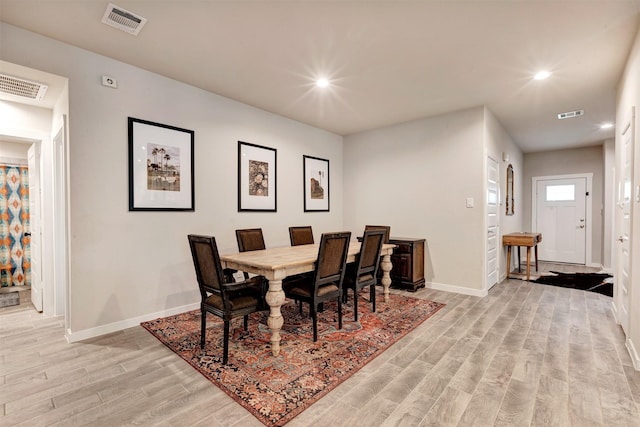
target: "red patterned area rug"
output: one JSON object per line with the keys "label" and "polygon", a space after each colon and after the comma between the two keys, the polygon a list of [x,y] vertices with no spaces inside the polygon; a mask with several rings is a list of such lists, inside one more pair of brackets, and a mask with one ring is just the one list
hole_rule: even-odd
{"label": "red patterned area rug", "polygon": [[228,365],[222,365],[223,322],[214,316],[208,315],[206,345],[203,352],[199,347],[200,312],[197,310],[140,324],[267,426],[282,426],[352,375],[402,337],[440,310],[445,304],[393,294],[387,304],[380,297],[375,313],[371,313],[371,304],[364,298],[366,291],[359,300],[359,322],[353,322],[352,299],[343,306],[343,330],[337,330],[337,302],[325,303],[325,310],[318,315],[318,341],[314,343],[312,337],[312,322],[308,315],[308,304],[304,305],[302,317],[295,303],[289,302],[281,308],[285,320],[281,334],[281,353],[275,358],[270,352],[270,332],[267,325],[268,311],[250,315],[248,332],[243,330],[241,318],[232,320]]}

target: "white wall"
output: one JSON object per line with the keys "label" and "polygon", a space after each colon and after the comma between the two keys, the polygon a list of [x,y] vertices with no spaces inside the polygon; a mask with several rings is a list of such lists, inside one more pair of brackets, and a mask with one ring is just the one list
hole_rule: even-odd
{"label": "white wall", "polygon": [[[484,145],[484,107],[479,107],[462,111],[413,121],[345,137],[344,148],[344,201],[344,226],[354,233],[360,233],[366,224],[383,224],[391,226],[391,235],[395,237],[417,237],[426,239],[425,276],[431,286],[477,295],[482,294],[484,279],[484,169],[486,161]],[[466,197],[475,198],[475,208],[465,208]]]}
{"label": "white wall", "polygon": [[[10,136],[23,135],[27,135],[33,138],[37,138],[43,135],[49,135],[51,128],[51,110],[7,101],[0,100],[0,118],[3,118],[0,122],[0,139],[2,139],[2,135]],[[4,47],[4,39],[3,41],[3,49]]]}
{"label": "white wall", "polygon": [[0,135],[0,163],[12,163],[12,161],[21,161],[20,165],[21,164],[25,164],[27,157],[27,152],[30,145],[29,143],[16,142],[4,141]]}
{"label": "white wall", "polygon": [[532,186],[532,177],[588,173],[593,173],[591,198],[592,202],[591,259],[586,260],[587,264],[602,264],[603,226],[604,180],[604,161],[602,145],[590,147],[551,151],[528,153],[524,154],[524,191],[529,197],[525,198],[523,208],[525,216],[524,220],[525,227],[531,228],[532,208],[531,198]]}
{"label": "white wall", "polygon": [[[634,140],[635,144],[634,151],[633,182],[634,194],[640,184],[640,127],[638,119],[640,104],[640,30],[637,35],[625,68],[623,76],[618,87],[616,112],[616,157],[621,147],[621,134],[623,125],[630,117],[632,107],[635,107],[635,127]],[[627,336],[627,344],[636,369],[640,371],[640,231],[640,202],[636,199],[632,204],[632,212],[631,271],[632,275],[630,279],[631,286],[630,295],[629,332]]]}
{"label": "white wall", "polygon": [[[288,245],[288,225],[311,224],[316,234],[342,229],[343,217],[342,137],[313,128],[119,62],[0,23],[3,60],[49,72],[69,78],[69,88],[70,272],[69,332],[73,340],[110,331],[198,302],[199,298],[186,238],[187,233],[204,233],[216,236],[221,251],[237,250],[234,229],[246,227],[263,227],[267,246]],[[195,130],[195,212],[128,212],[127,120],[128,116]],[[278,211],[274,213],[237,213],[237,143],[238,139],[278,149]],[[303,154],[330,159],[331,213],[303,213],[302,158]],[[100,85],[103,73],[118,79],[119,88],[115,90]]]}

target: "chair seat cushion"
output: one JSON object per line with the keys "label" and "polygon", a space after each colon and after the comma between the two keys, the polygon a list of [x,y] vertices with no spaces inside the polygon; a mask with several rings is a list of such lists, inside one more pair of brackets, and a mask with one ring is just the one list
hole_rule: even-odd
{"label": "chair seat cushion", "polygon": [[[358,279],[358,284],[360,284],[368,282],[373,280],[374,278],[372,274],[367,274],[360,276]],[[345,287],[353,287],[354,283],[354,278],[352,277],[345,277],[344,281]]]}
{"label": "chair seat cushion", "polygon": [[[229,308],[233,311],[257,306],[259,304],[259,300],[255,296],[251,295],[242,295],[230,299],[231,307]],[[204,302],[207,305],[209,305],[221,310],[224,309],[222,297],[218,295],[214,294],[206,298]]]}
{"label": "chair seat cushion", "polygon": [[367,275],[360,276],[358,279],[358,282],[361,283],[373,280],[374,279],[373,275],[369,274],[365,274]]}
{"label": "chair seat cushion", "polygon": [[[297,283],[287,290],[287,293],[293,296],[299,296],[308,299],[312,297],[313,289],[311,286],[305,286],[301,283]],[[338,293],[339,289],[336,283],[329,283],[319,287],[317,296],[320,297],[333,293]]]}

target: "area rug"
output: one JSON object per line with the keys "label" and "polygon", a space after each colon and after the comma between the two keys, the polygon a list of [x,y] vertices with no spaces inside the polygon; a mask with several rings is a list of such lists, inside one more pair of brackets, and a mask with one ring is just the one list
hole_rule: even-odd
{"label": "area rug", "polygon": [[588,291],[599,293],[611,297],[613,296],[613,281],[611,275],[603,273],[566,273],[551,271],[552,275],[543,275],[531,282],[543,284]]}
{"label": "area rug", "polygon": [[270,352],[270,332],[267,325],[268,311],[250,315],[248,331],[244,331],[241,318],[232,320],[228,365],[222,365],[223,322],[214,316],[208,315],[206,343],[204,351],[199,349],[200,331],[200,312],[197,310],[141,323],[142,326],[267,426],[282,426],[352,375],[442,308],[445,304],[394,294],[390,295],[390,301],[386,303],[381,299],[377,301],[375,314],[371,312],[371,304],[365,300],[363,293],[358,306],[359,321],[353,321],[352,299],[343,306],[343,330],[337,330],[337,302],[325,303],[324,311],[318,314],[318,341],[313,343],[312,322],[305,303],[302,317],[295,303],[289,302],[281,308],[285,320],[281,333],[280,354],[275,358]]}

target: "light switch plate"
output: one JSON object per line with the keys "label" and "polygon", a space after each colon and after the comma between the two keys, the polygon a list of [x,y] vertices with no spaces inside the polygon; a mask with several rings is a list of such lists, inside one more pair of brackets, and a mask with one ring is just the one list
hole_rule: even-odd
{"label": "light switch plate", "polygon": [[466,207],[469,208],[473,208],[474,206],[474,199],[472,197],[468,197],[467,199],[466,197]]}

